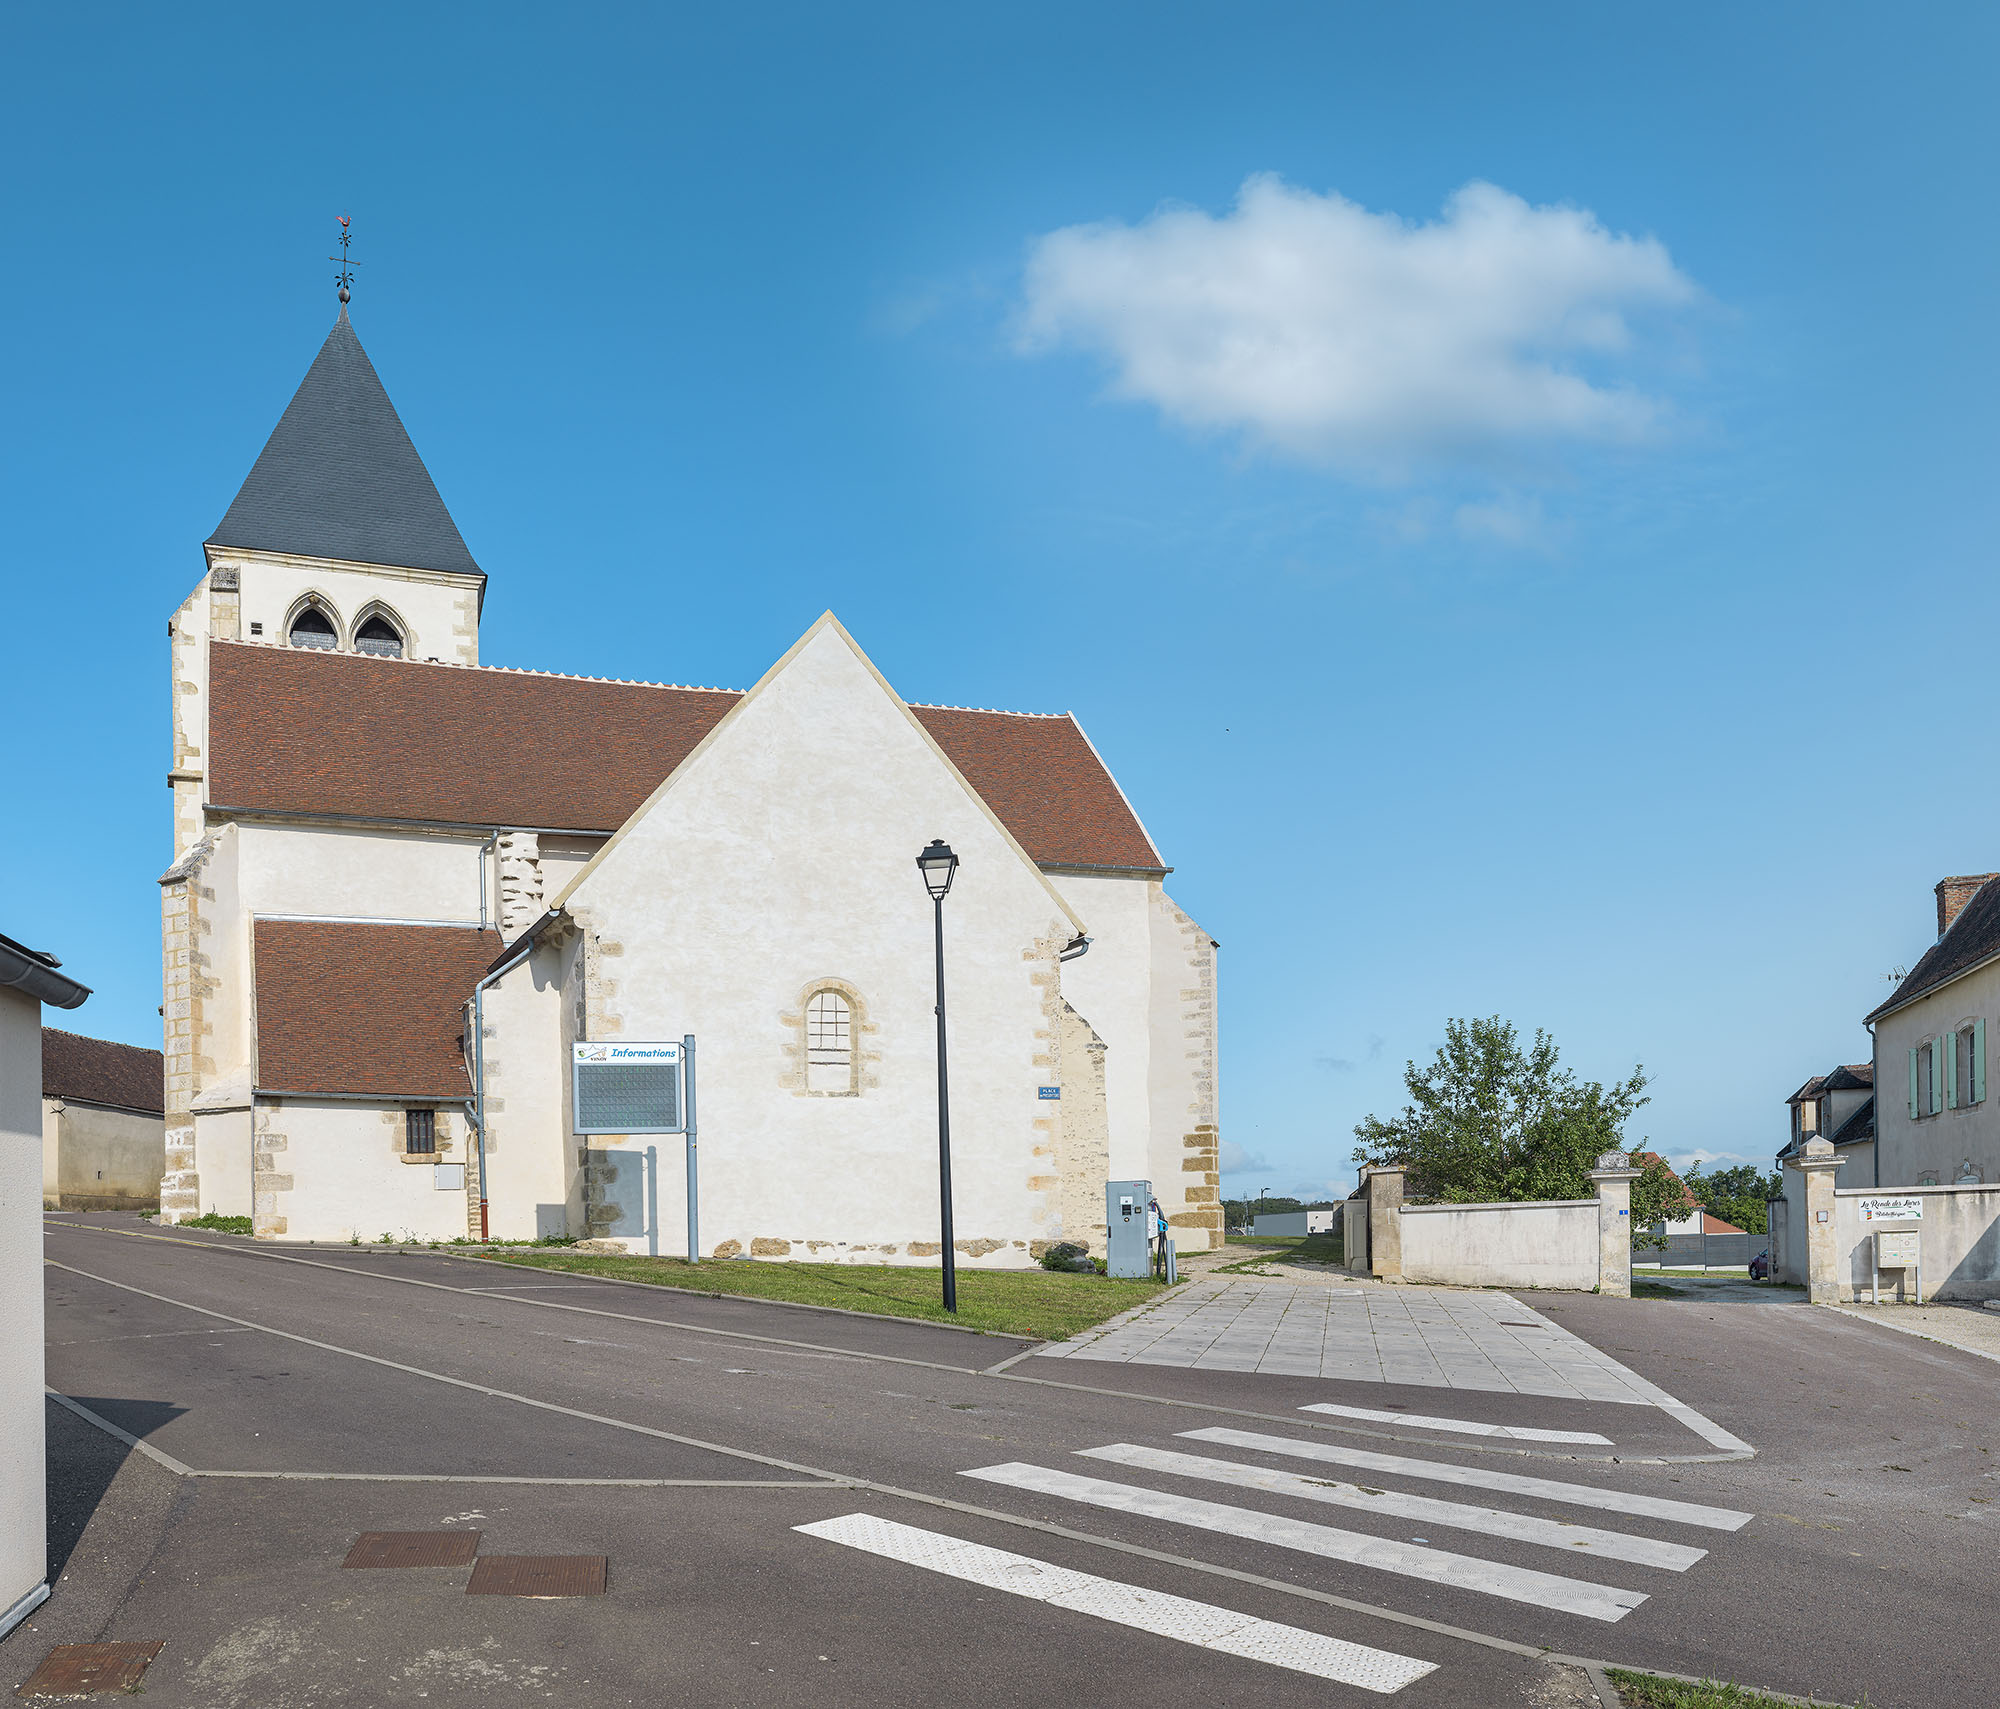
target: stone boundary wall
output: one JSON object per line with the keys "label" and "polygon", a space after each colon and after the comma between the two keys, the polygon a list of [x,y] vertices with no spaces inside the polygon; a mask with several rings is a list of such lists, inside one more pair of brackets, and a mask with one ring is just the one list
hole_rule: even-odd
{"label": "stone boundary wall", "polygon": [[[1976,1301],[2000,1298],[2000,1184],[1957,1186],[1835,1189],[1832,1196],[1835,1273],[1841,1300],[1867,1299],[1871,1293],[1871,1237],[1877,1232],[1916,1231],[1920,1234],[1921,1280],[1924,1299]],[[1916,1220],[1862,1221],[1861,1200],[1905,1197],[1922,1201],[1923,1216]],[[1882,1271],[1882,1297],[1911,1299],[1918,1279],[1914,1272]]]}
{"label": "stone boundary wall", "polygon": [[1469,1204],[1405,1205],[1401,1207],[1402,1280],[1412,1283],[1591,1290],[1599,1281],[1599,1200]]}

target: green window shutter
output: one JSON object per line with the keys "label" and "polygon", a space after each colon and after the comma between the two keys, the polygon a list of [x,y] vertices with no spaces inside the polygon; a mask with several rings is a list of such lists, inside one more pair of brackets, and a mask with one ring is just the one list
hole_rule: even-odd
{"label": "green window shutter", "polygon": [[1944,1040],[1941,1036],[1928,1041],[1931,1054],[1931,1081],[1930,1114],[1940,1113],[1944,1107],[1944,1085],[1945,1059]]}
{"label": "green window shutter", "polygon": [[1912,1047],[1908,1053],[1908,1109],[1910,1118],[1914,1121],[1919,1118],[1922,1113],[1919,1108],[1919,1079],[1918,1048]]}
{"label": "green window shutter", "polygon": [[1958,1104],[1958,1034],[1955,1030],[1941,1036],[1939,1041],[1944,1065],[1944,1102],[1946,1108],[1956,1108]]}
{"label": "green window shutter", "polygon": [[1985,1020],[1979,1019],[1974,1021],[1972,1029],[1970,1078],[1971,1076],[1970,1101],[1976,1104],[1984,1101],[1986,1092]]}

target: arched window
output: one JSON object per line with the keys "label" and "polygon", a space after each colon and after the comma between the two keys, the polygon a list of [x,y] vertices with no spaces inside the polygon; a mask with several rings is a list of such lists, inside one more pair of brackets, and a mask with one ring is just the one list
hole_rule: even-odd
{"label": "arched window", "polygon": [[300,609],[294,618],[289,631],[290,644],[297,647],[331,650],[337,646],[337,634],[330,616],[317,605],[309,604]]}
{"label": "arched window", "polygon": [[390,621],[378,613],[368,616],[355,633],[355,647],[358,652],[391,658],[401,658],[404,654],[404,642],[402,636]]}
{"label": "arched window", "polygon": [[807,1058],[807,1091],[822,1093],[851,1093],[854,1089],[854,1045],[851,1007],[846,997],[836,990],[821,989],[810,996],[805,1015]]}

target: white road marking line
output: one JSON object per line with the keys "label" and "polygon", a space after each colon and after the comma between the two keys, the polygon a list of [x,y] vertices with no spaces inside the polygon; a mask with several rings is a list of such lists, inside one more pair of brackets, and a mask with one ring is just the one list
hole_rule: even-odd
{"label": "white road marking line", "polygon": [[1643,1594],[1279,1516],[1017,1462],[965,1471],[960,1475],[1270,1544],[1370,1568],[1608,1622],[1618,1621],[1648,1598]]}
{"label": "white road marking line", "polygon": [[1435,1670],[1436,1664],[1274,1623],[1208,1604],[1049,1564],[1035,1559],[857,1512],[840,1518],[794,1526],[797,1531],[931,1571],[1207,1649],[1266,1663],[1388,1695]]}
{"label": "white road marking line", "polygon": [[1492,1535],[1682,1572],[1706,1556],[1707,1550],[1622,1533],[1426,1497],[1307,1477],[1296,1473],[1121,1443],[1078,1451],[1084,1456],[1141,1468],[1242,1486],[1409,1520]]}
{"label": "white road marking line", "polygon": [[1570,1443],[1612,1446],[1612,1439],[1597,1433],[1550,1430],[1518,1426],[1509,1426],[1348,1406],[1332,1403],[1315,1403],[1303,1406],[1299,1410],[1368,1421],[1514,1440]]}
{"label": "white road marking line", "polygon": [[1373,1452],[1343,1445],[1218,1427],[1179,1433],[1182,1437],[1435,1481],[1496,1490],[1582,1506],[1722,1530],[1736,1531],[1756,1516],[1752,1513],[1490,1470],[1482,1468]]}

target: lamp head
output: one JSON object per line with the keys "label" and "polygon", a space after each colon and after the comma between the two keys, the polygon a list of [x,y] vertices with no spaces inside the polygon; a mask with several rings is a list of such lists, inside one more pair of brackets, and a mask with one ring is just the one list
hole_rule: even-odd
{"label": "lamp head", "polygon": [[934,839],[916,858],[928,891],[934,901],[943,899],[950,889],[958,863],[958,857],[941,839]]}

